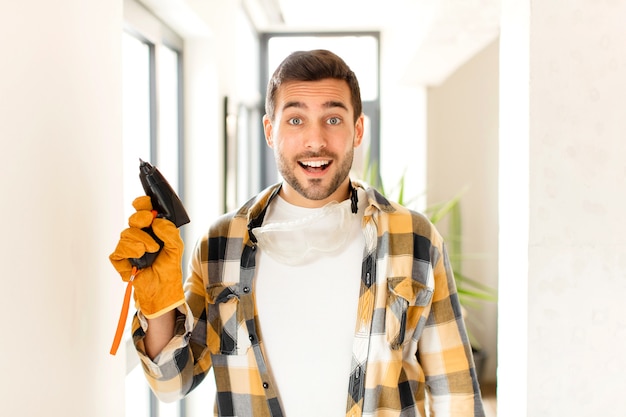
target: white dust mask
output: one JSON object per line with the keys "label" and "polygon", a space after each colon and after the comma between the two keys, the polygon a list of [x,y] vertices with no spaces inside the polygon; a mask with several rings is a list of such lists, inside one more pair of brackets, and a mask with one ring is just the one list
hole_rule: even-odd
{"label": "white dust mask", "polygon": [[351,221],[354,217],[351,208],[351,200],[347,199],[340,203],[331,202],[321,208],[314,210],[309,214],[299,218],[283,221],[269,221],[261,226],[251,230],[254,235],[260,248],[278,262],[289,265],[298,265],[310,260],[322,254],[329,254],[337,251],[345,245],[351,233]]}

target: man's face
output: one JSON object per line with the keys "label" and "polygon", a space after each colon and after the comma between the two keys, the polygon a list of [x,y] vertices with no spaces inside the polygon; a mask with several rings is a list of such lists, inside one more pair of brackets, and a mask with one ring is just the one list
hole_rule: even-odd
{"label": "man's face", "polygon": [[276,94],[275,115],[273,122],[265,116],[263,121],[267,144],[273,149],[279,172],[285,181],[281,194],[285,200],[293,204],[305,207],[320,207],[333,200],[342,201],[348,197],[348,177],[353,159],[354,149],[361,144],[363,133],[363,118],[361,114],[355,123],[349,87],[345,80],[325,79],[318,81],[293,81],[282,84]]}

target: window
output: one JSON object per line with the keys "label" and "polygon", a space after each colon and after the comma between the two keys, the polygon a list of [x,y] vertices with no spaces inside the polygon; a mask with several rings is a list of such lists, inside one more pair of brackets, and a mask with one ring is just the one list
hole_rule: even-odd
{"label": "window", "polygon": [[[123,102],[124,204],[127,218],[133,213],[132,200],[144,193],[138,180],[140,158],[158,167],[180,197],[183,183],[182,166],[182,146],[183,140],[182,117],[182,39],[164,25],[135,1],[126,0],[124,12],[127,26],[123,36]],[[168,404],[158,402],[149,388],[131,342],[127,339],[126,415],[134,417],[185,417],[184,401]],[[125,334],[130,339],[130,316]]]}
{"label": "window", "polygon": [[136,179],[138,172],[138,157],[152,159],[151,146],[150,71],[151,49],[150,45],[125,32],[123,36],[123,139],[124,161],[124,203],[127,218],[132,212],[131,201],[142,192]]}

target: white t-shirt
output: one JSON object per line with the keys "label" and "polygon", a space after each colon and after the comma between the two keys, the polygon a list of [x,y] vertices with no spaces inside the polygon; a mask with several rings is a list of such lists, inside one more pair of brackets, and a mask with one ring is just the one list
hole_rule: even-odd
{"label": "white t-shirt", "polygon": [[[263,251],[262,246],[257,258],[256,299],[261,335],[271,371],[275,379],[282,404],[287,417],[323,417],[345,416],[353,340],[356,325],[364,242],[361,225],[366,197],[360,193],[359,213],[351,216],[345,231],[350,234],[347,242],[334,253],[317,256],[310,262],[300,265],[287,265],[280,263]],[[268,210],[264,223],[297,220],[312,214],[315,209],[293,206],[277,196]]]}

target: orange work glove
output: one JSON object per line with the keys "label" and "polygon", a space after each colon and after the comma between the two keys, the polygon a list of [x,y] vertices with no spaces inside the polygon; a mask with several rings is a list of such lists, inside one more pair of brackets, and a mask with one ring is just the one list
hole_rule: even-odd
{"label": "orange work glove", "polygon": [[140,258],[147,252],[158,252],[159,244],[147,232],[141,229],[151,226],[154,234],[162,241],[164,245],[152,265],[137,271],[133,280],[134,294],[137,309],[150,319],[155,318],[181,305],[185,302],[182,279],[182,268],[181,264],[184,245],[177,228],[171,221],[161,218],[154,218],[150,197],[144,196],[134,199],[133,206],[137,210],[129,219],[129,227],[123,231],[115,251],[108,257],[125,282],[129,281],[133,272],[133,266],[128,259],[135,258]]}

